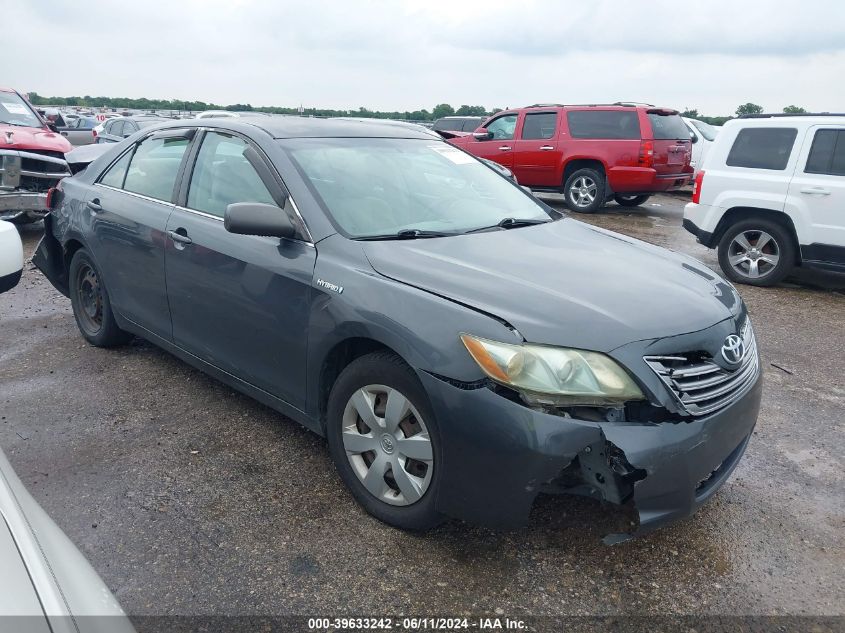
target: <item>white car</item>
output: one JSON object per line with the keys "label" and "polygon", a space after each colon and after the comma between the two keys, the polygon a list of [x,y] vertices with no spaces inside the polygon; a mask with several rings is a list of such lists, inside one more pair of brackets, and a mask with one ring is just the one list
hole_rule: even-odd
{"label": "white car", "polygon": [[8,222],[0,220],[0,293],[4,292],[13,288],[17,285],[22,275],[23,261],[23,252],[21,240],[16,227]]}
{"label": "white car", "polygon": [[231,111],[219,110],[210,110],[198,113],[195,117],[196,119],[215,118],[237,118],[241,116],[239,113]]}
{"label": "white car", "polygon": [[29,494],[12,469],[4,454],[0,450],[0,570],[0,628],[4,631],[19,631],[53,633],[134,633],[134,628],[107,587],[72,543]]}
{"label": "white car", "polygon": [[707,154],[721,128],[716,126],[711,125],[701,120],[682,117],[685,124],[689,127],[692,143],[692,152],[690,164],[693,168],[696,174],[700,171]]}
{"label": "white car", "polygon": [[777,284],[797,265],[845,272],[845,119],[845,115],[757,115],[727,122],[711,147],[703,168],[696,177],[692,201],[685,208],[683,224],[705,246],[718,249],[719,263],[726,276],[736,282],[765,286]]}

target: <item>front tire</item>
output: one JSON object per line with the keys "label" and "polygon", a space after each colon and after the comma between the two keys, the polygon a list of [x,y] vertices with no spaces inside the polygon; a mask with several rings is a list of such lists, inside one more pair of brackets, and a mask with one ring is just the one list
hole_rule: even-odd
{"label": "front tire", "polygon": [[760,218],[752,218],[736,223],[727,229],[718,246],[718,257],[721,269],[731,281],[758,286],[772,286],[783,280],[791,271],[796,260],[796,251],[792,237],[788,230],[774,222]]}
{"label": "front tire", "polygon": [[642,205],[652,196],[648,195],[635,195],[615,194],[614,199],[620,206],[629,207],[634,207]]}
{"label": "front tire", "polygon": [[594,213],[606,202],[605,187],[605,180],[603,174],[592,168],[583,168],[575,171],[568,177],[564,185],[564,193],[567,206],[574,211],[584,213]]}
{"label": "front tire", "polygon": [[96,265],[88,252],[84,249],[79,249],[73,256],[69,270],[69,292],[74,315],[79,329],[85,339],[96,347],[114,347],[127,343],[133,336],[119,328],[112,311],[109,296]]}
{"label": "front tire", "polygon": [[440,436],[426,393],[413,371],[396,354],[377,352],[357,359],[343,370],[332,388],[328,403],[326,431],[331,455],[339,474],[355,498],[368,513],[386,523],[401,529],[423,531],[438,525],[445,519],[434,507],[441,478]]}

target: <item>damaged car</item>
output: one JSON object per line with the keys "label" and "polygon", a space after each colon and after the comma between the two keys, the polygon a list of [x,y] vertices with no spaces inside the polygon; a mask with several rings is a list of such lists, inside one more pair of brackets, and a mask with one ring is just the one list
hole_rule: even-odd
{"label": "damaged car", "polygon": [[27,100],[15,90],[0,87],[0,220],[7,220],[17,224],[25,224],[38,221],[46,214],[48,206],[48,191],[58,183],[60,179],[70,174],[64,155],[72,149],[70,142],[57,132],[57,127],[43,119]]}
{"label": "damaged car", "polygon": [[366,511],[395,527],[428,530],[448,517],[501,527],[523,524],[540,493],[579,494],[637,508],[639,534],[694,512],[726,481],[745,451],[757,418],[761,393],[760,363],[753,329],[743,301],[729,283],[692,258],[580,222],[549,207],[463,150],[412,128],[373,122],[268,117],[174,122],[136,133],[60,184],[34,262],[69,299],[82,336],[95,346],[112,347],[139,336],[326,437],[339,475]]}

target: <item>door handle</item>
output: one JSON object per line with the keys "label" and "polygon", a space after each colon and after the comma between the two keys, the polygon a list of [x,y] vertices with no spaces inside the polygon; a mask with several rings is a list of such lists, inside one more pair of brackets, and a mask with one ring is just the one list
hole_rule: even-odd
{"label": "door handle", "polygon": [[508,151],[512,149],[510,146],[500,146],[498,149],[501,151]]}
{"label": "door handle", "polygon": [[[169,237],[175,242],[181,244],[192,244],[192,239],[185,234],[181,233],[177,231],[167,231]],[[185,229],[180,229],[183,231]]]}
{"label": "door handle", "polygon": [[59,133],[62,134],[60,135],[67,137],[68,135],[68,133],[63,131]]}
{"label": "door handle", "polygon": [[87,207],[94,213],[98,212],[102,210],[102,206],[99,204],[99,200],[95,198],[86,202]]}
{"label": "door handle", "polygon": [[550,145],[542,145],[544,146],[540,146],[539,149],[541,151],[550,151],[554,150],[554,147]]}
{"label": "door handle", "polygon": [[807,187],[799,189],[802,194],[820,195],[830,195],[831,191],[827,189],[820,187]]}

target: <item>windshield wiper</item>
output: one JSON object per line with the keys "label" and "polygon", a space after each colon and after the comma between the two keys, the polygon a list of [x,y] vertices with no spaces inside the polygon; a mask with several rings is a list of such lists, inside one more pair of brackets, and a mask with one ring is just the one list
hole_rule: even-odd
{"label": "windshield wiper", "polygon": [[547,219],[515,218],[509,217],[503,219],[495,225],[486,226],[471,230],[466,232],[469,233],[480,232],[498,228],[507,229],[515,228],[532,225],[541,224],[552,221],[551,219]]}
{"label": "windshield wiper", "polygon": [[456,235],[456,233],[416,229],[404,229],[392,234],[366,236],[355,239],[372,241],[381,240],[396,240],[411,239],[426,238],[443,237]]}

